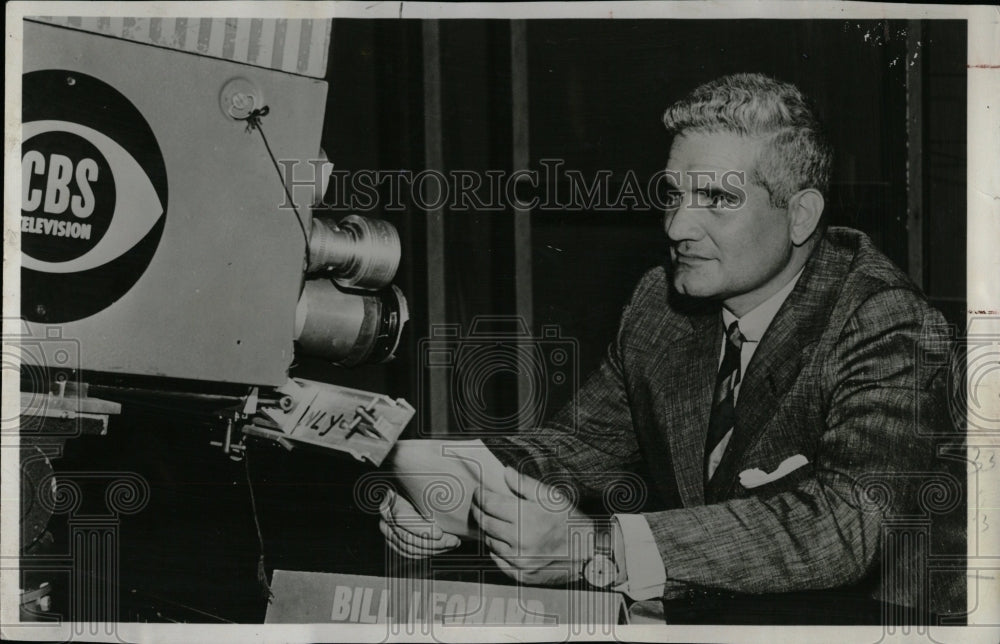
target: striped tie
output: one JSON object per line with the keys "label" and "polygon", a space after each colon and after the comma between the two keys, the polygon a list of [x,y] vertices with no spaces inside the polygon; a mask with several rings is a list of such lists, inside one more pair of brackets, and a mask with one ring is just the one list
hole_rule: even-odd
{"label": "striped tie", "polygon": [[735,388],[740,381],[741,361],[741,350],[745,338],[740,331],[737,320],[727,328],[724,354],[716,381],[705,451],[705,471],[707,476],[710,456],[726,435],[735,426]]}

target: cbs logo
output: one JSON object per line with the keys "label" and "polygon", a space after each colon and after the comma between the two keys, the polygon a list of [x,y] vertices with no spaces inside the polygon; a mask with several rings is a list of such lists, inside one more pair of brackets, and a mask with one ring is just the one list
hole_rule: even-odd
{"label": "cbs logo", "polygon": [[164,228],[167,211],[167,186],[165,166],[157,139],[143,115],[122,92],[101,80],[76,71],[44,70],[24,74],[23,81],[21,246],[22,250],[22,316],[30,321],[51,323],[79,320],[105,309],[129,291],[151,262]]}

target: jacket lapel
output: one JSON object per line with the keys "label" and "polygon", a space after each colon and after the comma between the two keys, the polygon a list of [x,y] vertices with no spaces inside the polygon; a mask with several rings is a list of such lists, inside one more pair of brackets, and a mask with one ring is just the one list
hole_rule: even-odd
{"label": "jacket lapel", "polygon": [[705,442],[722,333],[721,310],[717,304],[696,304],[684,302],[667,305],[684,318],[679,325],[660,325],[658,345],[664,349],[650,351],[651,369],[651,382],[662,388],[657,393],[658,424],[668,437],[672,463],[680,497],[685,507],[705,504],[703,467]]}
{"label": "jacket lapel", "polygon": [[807,263],[802,276],[765,333],[750,363],[740,388],[736,409],[736,428],[722,459],[706,490],[706,503],[719,502],[733,486],[747,451],[755,445],[800,372],[806,356],[824,330],[838,290],[842,285],[840,276],[846,273],[847,263],[824,239]]}

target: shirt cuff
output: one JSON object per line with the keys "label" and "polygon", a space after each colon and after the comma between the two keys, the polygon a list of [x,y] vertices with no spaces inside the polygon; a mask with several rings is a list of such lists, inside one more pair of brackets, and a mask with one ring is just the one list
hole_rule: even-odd
{"label": "shirt cuff", "polygon": [[626,594],[634,600],[638,601],[662,597],[666,580],[666,570],[648,522],[642,514],[616,514],[613,518],[621,529],[624,545],[624,561],[616,563],[625,569],[627,580],[614,589]]}

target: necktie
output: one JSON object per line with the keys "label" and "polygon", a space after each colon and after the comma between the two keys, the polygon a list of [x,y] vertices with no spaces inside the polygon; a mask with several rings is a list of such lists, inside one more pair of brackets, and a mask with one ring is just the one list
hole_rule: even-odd
{"label": "necktie", "polygon": [[725,347],[723,357],[716,381],[705,449],[705,471],[708,475],[708,464],[710,456],[720,442],[735,425],[735,387],[740,382],[741,370],[741,349],[745,339],[738,326],[738,321],[734,321],[727,329]]}

